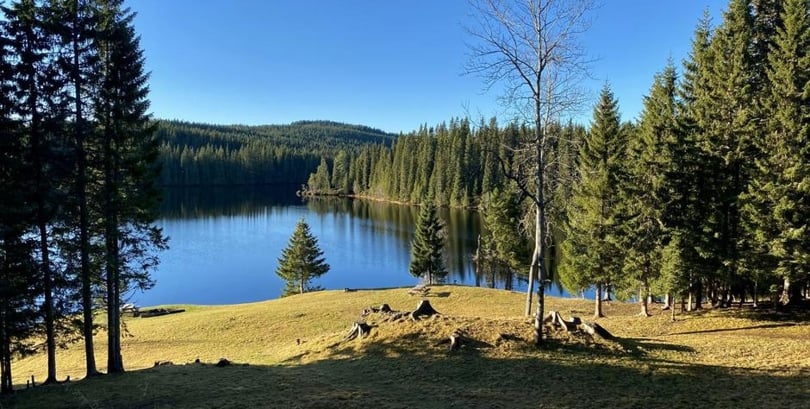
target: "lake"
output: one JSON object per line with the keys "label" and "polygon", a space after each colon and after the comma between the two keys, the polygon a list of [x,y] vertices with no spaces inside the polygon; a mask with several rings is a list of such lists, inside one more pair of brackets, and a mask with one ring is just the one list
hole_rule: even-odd
{"label": "lake", "polygon": [[[284,284],[275,272],[282,249],[286,246],[298,220],[304,217],[331,267],[330,271],[312,283],[326,289],[399,287],[416,285],[420,280],[409,274],[410,249],[419,208],[371,201],[336,198],[301,199],[295,195],[296,186],[272,186],[257,188],[215,188],[171,189],[166,192],[158,224],[170,238],[170,249],[160,254],[161,264],[153,276],[157,283],[152,290],[132,295],[130,302],[145,306],[150,305],[187,303],[194,304],[227,304],[249,302],[278,298],[281,294]],[[446,226],[447,240],[445,259],[449,274],[448,283],[505,288],[525,291],[527,285],[513,277],[476,275],[472,259],[481,227],[479,215],[475,212],[459,209],[440,209],[440,217]]]}

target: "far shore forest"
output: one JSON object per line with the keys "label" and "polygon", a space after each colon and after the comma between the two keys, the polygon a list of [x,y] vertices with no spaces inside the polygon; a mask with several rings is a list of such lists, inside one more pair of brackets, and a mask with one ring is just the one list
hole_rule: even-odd
{"label": "far shore forest", "polygon": [[264,126],[215,125],[153,119],[149,114],[148,78],[131,11],[119,0],[83,0],[63,2],[19,0],[2,3],[0,74],[0,128],[2,144],[0,226],[0,367],[2,392],[12,392],[12,362],[18,357],[39,352],[49,355],[47,383],[57,382],[55,350],[76,341],[85,344],[87,376],[97,375],[93,344],[99,312],[105,317],[110,348],[106,357],[108,372],[124,372],[120,313],[125,293],[152,287],[150,276],[168,242],[156,224],[161,188],[286,184],[301,185],[301,196],[349,196],[419,205],[463,207],[478,210],[484,227],[474,259],[480,273],[508,271],[545,286],[557,280],[572,294],[595,288],[594,316],[602,316],[602,299],[638,299],[642,317],[649,315],[649,299],[661,300],[664,307],[689,312],[704,308],[761,307],[785,309],[806,307],[810,296],[810,21],[807,0],[731,0],[717,25],[706,15],[697,23],[688,57],[682,61],[665,61],[652,79],[638,120],[624,120],[610,84],[604,84],[587,125],[560,118],[544,122],[514,118],[450,118],[441,124],[423,124],[412,132],[395,135],[364,126],[317,120]]}

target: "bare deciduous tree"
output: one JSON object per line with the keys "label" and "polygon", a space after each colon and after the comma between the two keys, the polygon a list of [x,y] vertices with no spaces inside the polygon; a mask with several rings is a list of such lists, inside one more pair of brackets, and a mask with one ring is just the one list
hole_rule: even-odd
{"label": "bare deciduous tree", "polygon": [[529,275],[530,282],[527,297],[526,314],[531,315],[531,299],[535,278],[539,279],[538,292],[538,305],[534,320],[536,345],[543,342],[544,285],[547,276],[544,257],[548,232],[547,210],[549,205],[546,192],[548,184],[546,169],[550,165],[548,155],[557,137],[553,125],[558,123],[563,116],[579,108],[584,100],[581,84],[587,73],[587,59],[577,40],[589,27],[587,13],[594,8],[592,0],[470,0],[473,10],[474,23],[468,30],[473,40],[469,45],[470,58],[466,69],[467,73],[480,75],[484,79],[487,90],[503,86],[502,103],[515,111],[516,117],[534,125],[533,137],[524,140],[518,148],[521,154],[515,156],[526,159],[527,163],[516,168],[528,170],[522,174],[506,175],[516,181],[525,194],[533,201],[535,209],[535,243]]}

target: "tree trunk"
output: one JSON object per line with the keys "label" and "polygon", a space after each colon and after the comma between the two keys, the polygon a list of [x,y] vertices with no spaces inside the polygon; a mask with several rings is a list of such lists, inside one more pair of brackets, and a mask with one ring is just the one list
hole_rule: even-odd
{"label": "tree trunk", "polygon": [[532,305],[535,282],[536,273],[535,268],[533,263],[529,270],[529,280],[527,288],[525,310],[525,316],[531,316]]}
{"label": "tree trunk", "polygon": [[794,300],[791,280],[789,276],[783,276],[783,287],[781,295],[779,301],[782,306],[787,306],[793,303]]}
{"label": "tree trunk", "polygon": [[604,317],[602,307],[602,287],[601,283],[596,286],[595,302],[595,306],[594,315],[595,318]]}
{"label": "tree trunk", "polygon": [[542,123],[540,113],[540,103],[536,99],[535,104],[535,139],[536,157],[535,180],[536,186],[535,221],[536,225],[535,234],[535,246],[532,261],[532,266],[537,273],[537,308],[534,321],[535,337],[535,345],[539,346],[543,344],[543,336],[544,328],[543,324],[545,285],[546,276],[544,254],[544,241],[547,233],[546,228],[545,202],[544,195],[545,142],[546,140],[545,129],[542,129]]}
{"label": "tree trunk", "polygon": [[47,376],[43,384],[57,383],[56,360],[55,321],[53,305],[53,283],[52,272],[50,266],[50,253],[48,243],[47,223],[45,217],[42,202],[39,205],[39,218],[38,225],[40,233],[40,247],[43,278],[43,307],[46,335],[47,367]]}
{"label": "tree trunk", "polygon": [[644,294],[645,290],[641,290],[642,293],[640,297],[641,309],[639,316],[640,315],[646,317],[650,316],[648,309],[649,298],[648,295]]}
{"label": "tree trunk", "polygon": [[759,282],[755,281],[753,287],[752,302],[753,300],[753,308],[758,308],[758,283]]}
{"label": "tree trunk", "polygon": [[11,345],[10,335],[8,332],[9,324],[6,319],[5,305],[0,306],[4,310],[0,310],[0,394],[9,394],[13,392],[13,388],[11,366],[11,352],[10,343]]}

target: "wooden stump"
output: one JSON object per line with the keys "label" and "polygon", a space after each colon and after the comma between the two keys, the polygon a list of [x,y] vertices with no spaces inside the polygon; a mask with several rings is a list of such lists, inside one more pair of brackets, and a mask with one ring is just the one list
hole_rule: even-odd
{"label": "wooden stump", "polygon": [[598,336],[604,339],[610,340],[614,340],[616,338],[610,332],[596,323],[589,323],[583,322],[579,327],[585,332],[592,336]]}
{"label": "wooden stump", "polygon": [[460,331],[456,330],[450,335],[449,340],[450,345],[449,346],[449,350],[451,351],[455,351],[460,350],[463,340],[462,333],[461,335]]}
{"label": "wooden stump", "polygon": [[440,313],[435,310],[427,299],[422,299],[419,303],[416,309],[411,314],[412,319],[417,320],[424,316],[431,316]]}
{"label": "wooden stump", "polygon": [[352,340],[356,338],[363,338],[369,335],[372,327],[367,324],[367,323],[360,321],[354,323],[345,337],[343,341],[348,341]]}

